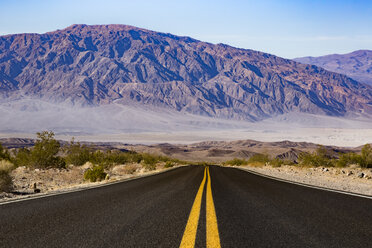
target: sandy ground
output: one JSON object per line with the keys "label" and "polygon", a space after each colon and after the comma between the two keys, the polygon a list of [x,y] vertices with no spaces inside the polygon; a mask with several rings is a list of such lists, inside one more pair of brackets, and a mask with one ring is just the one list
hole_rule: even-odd
{"label": "sandy ground", "polygon": [[304,167],[289,166],[273,167],[269,165],[260,167],[246,166],[239,167],[242,169],[248,170],[270,176],[291,181],[338,190],[372,196],[372,169],[363,169],[354,167],[344,168],[332,168],[318,167],[314,168]]}
{"label": "sandy ground", "polygon": [[107,179],[99,182],[89,182],[84,180],[84,172],[93,165],[89,163],[82,166],[71,166],[67,169],[48,169],[44,170],[38,169],[31,169],[24,167],[19,167],[12,171],[11,174],[13,178],[14,188],[13,193],[0,193],[0,202],[10,201],[15,199],[24,198],[35,196],[34,190],[34,186],[36,183],[36,188],[41,192],[37,194],[39,195],[51,194],[93,187],[104,184],[153,174],[168,170],[164,168],[164,164],[159,164],[155,170],[146,170],[139,164],[134,164],[118,165],[105,172],[110,176]]}

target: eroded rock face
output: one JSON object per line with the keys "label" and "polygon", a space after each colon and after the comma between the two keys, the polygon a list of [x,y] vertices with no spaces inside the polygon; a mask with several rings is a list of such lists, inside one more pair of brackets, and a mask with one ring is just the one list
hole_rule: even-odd
{"label": "eroded rock face", "polygon": [[317,57],[306,57],[298,58],[294,59],[295,61],[307,64],[311,64],[325,68],[327,70],[344,74],[360,82],[372,85],[372,50],[359,50],[346,54],[335,54]]}
{"label": "eroded rock face", "polygon": [[251,50],[239,49],[221,44],[216,45],[199,41],[188,37],[181,37],[123,25],[100,25],[96,26],[74,25],[65,29],[43,34],[21,34],[0,36],[0,94],[3,99],[28,96],[40,98],[55,102],[68,102],[81,105],[95,105],[109,103],[115,101],[123,104],[148,105],[168,108],[191,113],[216,117],[255,120],[292,111],[339,116],[352,112],[372,114],[372,88],[340,74],[329,72],[319,67],[302,64],[272,55]]}

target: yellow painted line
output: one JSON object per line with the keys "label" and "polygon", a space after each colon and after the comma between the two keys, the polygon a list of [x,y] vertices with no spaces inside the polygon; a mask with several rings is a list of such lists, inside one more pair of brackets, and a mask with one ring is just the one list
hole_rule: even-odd
{"label": "yellow painted line", "polygon": [[214,203],[212,194],[211,183],[211,179],[209,171],[209,166],[207,170],[208,178],[207,188],[206,195],[206,240],[207,248],[221,248],[217,220]]}
{"label": "yellow painted line", "polygon": [[204,171],[204,176],[194,201],[188,220],[183,236],[180,246],[180,248],[194,248],[199,218],[203,192],[206,179],[206,167]]}

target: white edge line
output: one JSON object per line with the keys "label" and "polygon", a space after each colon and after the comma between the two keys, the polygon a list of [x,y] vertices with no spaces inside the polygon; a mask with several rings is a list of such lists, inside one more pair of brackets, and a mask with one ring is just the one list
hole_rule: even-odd
{"label": "white edge line", "polygon": [[296,182],[267,175],[257,172],[251,170],[247,168],[232,167],[230,168],[234,168],[248,172],[256,175],[274,180],[283,182],[293,184],[310,188],[338,193],[348,195],[355,196],[368,199],[372,199],[372,196],[365,195],[361,194],[344,191],[340,190],[327,188],[319,186],[312,185],[298,182]]}
{"label": "white edge line", "polygon": [[61,192],[49,193],[45,193],[42,195],[31,195],[30,197],[11,200],[7,200],[3,202],[0,202],[0,206],[3,205],[19,202],[38,199],[48,197],[54,196],[71,193],[88,190],[103,187],[112,185],[125,182],[144,178],[152,176],[161,174],[166,172],[184,167],[189,166],[189,165],[184,166],[184,165],[176,167],[167,169],[166,169],[162,171],[149,174],[141,176],[136,176],[119,180],[112,182],[105,183],[97,185],[94,185],[90,187],[86,187],[68,190]]}

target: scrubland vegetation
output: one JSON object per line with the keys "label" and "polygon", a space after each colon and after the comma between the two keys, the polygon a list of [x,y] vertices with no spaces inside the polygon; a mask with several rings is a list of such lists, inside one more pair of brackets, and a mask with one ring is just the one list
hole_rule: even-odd
{"label": "scrubland vegetation", "polygon": [[302,166],[317,167],[321,166],[326,167],[346,167],[351,165],[355,165],[359,166],[363,168],[372,168],[372,147],[367,143],[362,149],[360,154],[356,153],[331,154],[329,151],[322,146],[319,146],[315,152],[311,153],[302,153],[300,154],[297,162],[282,159],[278,158],[270,159],[268,155],[264,154],[256,154],[246,160],[237,158],[224,162],[223,165],[230,166],[241,166],[245,165],[256,166],[261,166],[266,164],[270,165],[274,167],[279,167],[282,165],[289,165]]}
{"label": "scrubland vegetation", "polygon": [[230,166],[242,166],[246,165],[255,166],[261,166],[267,164],[269,164],[275,167],[278,167],[284,164],[290,165],[294,164],[294,162],[277,158],[271,159],[270,160],[269,155],[265,154],[256,154],[248,159],[246,159],[248,160],[235,158],[235,159],[224,162],[223,165]]}
{"label": "scrubland vegetation", "polygon": [[12,190],[12,185],[13,187],[12,180],[12,179],[9,173],[13,168],[14,167],[12,163],[10,161],[10,155],[8,151],[2,147],[1,143],[0,146],[0,192],[8,192]]}
{"label": "scrubland vegetation", "polygon": [[[81,173],[79,177],[82,180],[94,182],[103,180],[108,178],[112,175],[130,175],[140,171],[150,171],[159,168],[170,168],[176,165],[183,164],[187,162],[171,158],[147,153],[140,153],[126,150],[110,149],[100,149],[92,145],[81,144],[73,139],[67,144],[62,144],[56,140],[53,132],[44,131],[37,134],[37,140],[32,148],[19,148],[9,150],[0,145],[0,192],[8,192],[13,190],[13,184],[11,174],[12,170],[20,167],[37,171],[49,169],[61,171],[67,171],[71,168],[80,168]],[[339,154],[320,146],[313,152],[309,153],[301,153],[295,161],[273,158],[268,154],[263,154],[257,153],[247,159],[241,159],[237,158],[224,162],[223,165],[228,166],[242,166],[246,165],[260,167],[264,165],[270,165],[273,167],[279,167],[283,165],[289,165],[301,167],[346,167],[351,165],[358,166],[362,168],[372,168],[372,147],[368,144],[363,147],[359,153],[345,153]],[[211,165],[211,163],[205,162],[199,162],[198,165],[203,166]]]}
{"label": "scrubland vegetation", "polygon": [[[83,145],[73,140],[63,147],[60,142],[56,140],[53,132],[44,131],[37,133],[37,140],[35,144],[32,148],[23,148],[13,149],[11,152],[0,145],[0,192],[7,192],[12,190],[12,180],[10,173],[13,169],[23,166],[32,169],[68,169],[70,165],[77,166],[82,166],[89,162],[92,166],[85,171],[84,175],[84,179],[91,182],[100,181],[107,178],[107,171],[117,165],[126,165],[125,170],[129,174],[133,174],[137,169],[139,164],[144,170],[155,170],[160,163],[165,168],[169,168],[179,164],[183,164],[187,162],[162,156],[144,153],[139,153],[132,151],[108,150],[99,150],[93,146]],[[137,166],[132,165],[137,164]]]}

